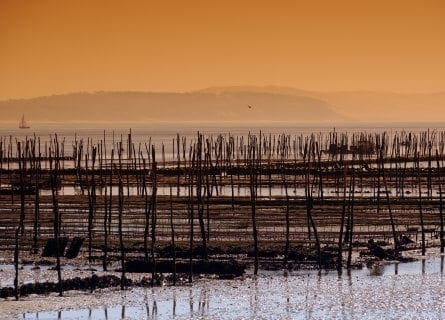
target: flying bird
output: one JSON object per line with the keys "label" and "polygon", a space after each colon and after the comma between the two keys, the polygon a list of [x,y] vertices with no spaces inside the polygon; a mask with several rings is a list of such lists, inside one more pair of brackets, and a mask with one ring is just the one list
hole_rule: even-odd
{"label": "flying bird", "polygon": [[247,108],[252,109],[252,106],[250,105],[247,106],[249,107]]}

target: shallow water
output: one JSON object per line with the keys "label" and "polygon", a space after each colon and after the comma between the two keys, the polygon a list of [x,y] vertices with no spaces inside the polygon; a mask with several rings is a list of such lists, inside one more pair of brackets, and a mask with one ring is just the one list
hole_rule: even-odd
{"label": "shallow water", "polygon": [[[165,157],[167,161],[174,158],[173,147],[173,141],[178,133],[188,142],[196,140],[198,132],[215,138],[219,135],[246,137],[251,133],[257,135],[261,132],[264,136],[284,134],[294,137],[301,135],[326,135],[333,131],[349,133],[350,134],[359,132],[378,133],[385,131],[389,134],[399,133],[403,131],[415,133],[425,132],[429,127],[431,132],[444,130],[445,123],[359,123],[345,123],[341,124],[327,123],[272,123],[268,124],[260,123],[185,123],[171,123],[167,122],[153,123],[131,122],[125,123],[33,123],[30,129],[24,130],[18,128],[16,123],[0,123],[0,138],[6,145],[10,141],[21,140],[34,135],[40,138],[43,152],[44,150],[45,142],[49,142],[57,134],[59,142],[64,142],[65,148],[65,155],[72,155],[72,147],[74,141],[83,139],[86,145],[89,137],[93,143],[97,143],[105,138],[108,154],[113,144],[123,139],[124,145],[131,128],[133,142],[137,145],[152,142],[157,147],[159,160],[160,156],[161,145],[164,144],[165,150]],[[63,166],[72,167],[73,161],[67,161]],[[13,149],[15,154],[15,143],[13,143]]]}
{"label": "shallow water", "polygon": [[444,256],[434,255],[426,259],[408,263],[384,264],[368,269],[354,270],[349,274],[345,271],[341,276],[335,271],[297,271],[285,276],[282,272],[263,272],[256,278],[249,274],[242,280],[225,280],[199,279],[192,286],[149,288],[136,288],[123,292],[115,290],[98,291],[92,294],[75,292],[67,293],[67,297],[28,297],[18,302],[10,301],[0,302],[3,311],[15,316],[19,319],[202,319],[374,319],[438,319],[445,318],[445,292],[443,270]]}
{"label": "shallow water", "polygon": [[[20,301],[0,301],[0,319],[122,319],[334,319],[445,319],[445,295],[443,271],[443,257],[435,255],[425,260],[402,264],[379,265],[369,269],[355,270],[349,274],[345,272],[340,276],[335,272],[300,271],[284,276],[282,272],[264,272],[256,278],[248,274],[244,279],[226,281],[207,279],[196,280],[192,286],[149,288],[135,288],[124,292],[114,289],[98,291],[91,294],[83,292],[67,292],[64,297],[51,296],[35,296],[25,297]],[[222,133],[228,134],[247,135],[249,131],[255,133],[276,134],[283,133],[295,135],[316,132],[330,133],[331,127],[270,126],[266,128],[261,126],[211,125],[164,125],[123,124],[119,127],[89,124],[64,126],[51,124],[34,125],[30,131],[17,130],[15,125],[3,125],[0,129],[0,136],[7,141],[9,135],[20,140],[35,133],[42,137],[42,144],[57,132],[61,138],[65,137],[66,154],[70,154],[72,142],[76,139],[91,137],[95,143],[103,138],[105,129],[108,146],[122,135],[125,141],[128,128],[133,127],[133,140],[136,144],[146,142],[149,136],[159,151],[161,142],[165,143],[166,160],[173,158],[172,142],[178,132],[189,141],[196,138],[197,130],[214,135]],[[359,131],[380,132],[384,129],[390,132],[405,130],[418,132],[425,127],[408,126],[386,127],[369,125],[358,128],[349,125],[338,129],[350,132]],[[23,282],[55,280],[55,272],[42,269],[34,272],[25,266]],[[0,278],[2,285],[11,285],[13,269],[5,267]],[[90,275],[91,272],[65,268],[64,274]],[[75,188],[67,187],[63,194],[76,194]],[[265,189],[261,191],[266,197],[270,191]],[[229,195],[232,191],[226,188],[223,193]],[[66,167],[72,165],[72,161],[66,161]],[[282,189],[272,189],[282,195]],[[442,123],[432,127],[444,128]],[[245,190],[241,189],[239,194],[244,194]],[[417,196],[414,190],[411,196]]]}

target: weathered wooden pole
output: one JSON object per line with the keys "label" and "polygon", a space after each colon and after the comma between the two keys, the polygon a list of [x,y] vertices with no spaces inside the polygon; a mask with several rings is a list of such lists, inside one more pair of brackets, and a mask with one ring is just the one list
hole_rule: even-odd
{"label": "weathered wooden pole", "polygon": [[[92,262],[92,243],[94,223],[95,214],[96,206],[96,189],[95,168],[96,154],[97,150],[96,147],[92,147],[92,159],[91,176],[88,180],[88,195],[89,203],[88,201],[89,206],[88,223],[88,254],[89,254],[88,258],[90,263]],[[85,161],[88,162],[88,156]],[[88,178],[88,173],[87,176]]]}
{"label": "weathered wooden pole", "polygon": [[36,253],[38,252],[38,242],[37,244],[38,239],[40,220],[40,201],[39,192],[40,194],[39,180],[41,172],[40,147],[40,139],[39,141],[39,157],[37,160],[35,157],[35,193],[34,210],[34,214],[33,237],[33,252]]}
{"label": "weathered wooden pole", "polygon": [[124,196],[122,176],[122,140],[119,144],[118,155],[119,159],[118,182],[118,224],[119,242],[121,257],[121,290],[124,290],[126,286],[125,265],[125,251],[123,237],[123,218]]}
{"label": "weathered wooden pole", "polygon": [[152,147],[152,181],[153,185],[152,189],[151,208],[152,212],[151,215],[152,219],[151,224],[151,249],[152,271],[151,284],[154,285],[154,279],[156,271],[155,247],[156,241],[156,235],[157,213],[157,207],[156,209],[157,203],[157,166],[155,148],[153,144]]}
{"label": "weathered wooden pole", "polygon": [[16,300],[19,300],[20,293],[19,288],[19,261],[20,235],[20,227],[15,228],[15,239],[14,260],[15,276],[14,281],[14,295]]}
{"label": "weathered wooden pole", "polygon": [[20,233],[22,237],[23,237],[25,229],[25,202],[24,177],[26,169],[26,163],[24,157],[23,151],[21,147],[21,142],[17,142],[18,154],[19,173],[20,185]]}
{"label": "weathered wooden pole", "polygon": [[146,262],[148,263],[149,259],[148,240],[150,229],[149,230],[150,224],[151,199],[149,202],[147,185],[146,176],[146,162],[144,158],[143,160],[143,169],[144,173],[142,179],[143,188],[144,200],[145,220],[144,235],[144,257]]}
{"label": "weathered wooden pole", "polygon": [[308,153],[308,158],[306,170],[306,186],[305,190],[307,219],[308,223],[309,239],[311,234],[310,229],[312,228],[316,244],[316,248],[318,257],[318,265],[321,270],[322,265],[321,258],[321,250],[320,239],[319,239],[317,227],[313,218],[312,212],[313,206],[312,185],[310,180],[311,162],[311,154],[313,145],[311,141],[309,146]]}
{"label": "weathered wooden pole", "polygon": [[251,136],[250,138],[249,145],[250,179],[250,191],[251,207],[252,229],[254,245],[254,275],[258,274],[259,261],[258,258],[258,236],[256,216],[256,192],[257,176],[255,168],[255,142]]}
{"label": "weathered wooden pole", "polygon": [[[189,228],[190,226],[189,233],[189,274],[188,280],[191,284],[193,280],[193,255],[194,233],[194,192],[195,158],[195,147],[193,147],[193,155],[191,161],[191,165],[189,169],[189,200],[188,198],[189,203],[188,208],[189,206]],[[189,157],[190,160],[190,154]]]}
{"label": "weathered wooden pole", "polygon": [[389,193],[388,186],[385,173],[384,164],[383,152],[384,151],[380,150],[380,155],[382,170],[382,176],[385,189],[386,198],[388,209],[391,227],[393,238],[395,255],[398,255],[399,251],[399,247],[397,234],[393,215],[391,205]]}
{"label": "weathered wooden pole", "polygon": [[206,234],[204,220],[204,204],[202,192],[203,181],[202,160],[202,152],[203,154],[202,145],[202,135],[198,133],[198,140],[196,152],[197,154],[197,166],[198,166],[196,183],[197,192],[196,190],[197,196],[197,201],[198,219],[201,235],[203,249],[202,256],[203,259],[206,260],[208,259],[207,251]]}
{"label": "weathered wooden pole", "polygon": [[57,189],[58,175],[58,165],[59,167],[58,158],[58,143],[56,137],[55,144],[55,151],[54,168],[53,165],[53,160],[52,155],[50,150],[50,156],[49,160],[50,164],[50,180],[51,188],[54,219],[54,235],[56,250],[56,267],[58,278],[58,286],[59,296],[63,296],[62,278],[61,274],[60,251],[60,217],[59,212],[58,193]]}
{"label": "weathered wooden pole", "polygon": [[347,205],[346,196],[346,191],[347,181],[346,183],[347,166],[344,165],[342,160],[343,156],[341,156],[340,164],[341,163],[343,167],[343,195],[342,210],[340,222],[340,226],[338,242],[338,250],[337,265],[337,269],[340,273],[342,270],[343,266],[342,262],[343,258],[343,243],[344,241],[343,236],[343,232],[345,223],[346,213],[346,203]]}
{"label": "weathered wooden pole", "polygon": [[425,241],[425,235],[424,218],[423,214],[422,197],[422,187],[420,173],[421,170],[419,160],[419,156],[417,152],[416,151],[417,154],[416,158],[417,170],[418,190],[419,193],[418,198],[418,203],[420,220],[421,230],[421,244],[422,256],[424,256],[426,252]]}
{"label": "weathered wooden pole", "polygon": [[444,253],[445,244],[444,233],[444,225],[443,204],[443,199],[442,188],[441,183],[442,185],[441,172],[440,173],[441,169],[439,158],[438,150],[436,148],[437,169],[438,193],[439,191],[439,208],[440,228],[440,235],[439,233],[440,241],[440,253]]}
{"label": "weathered wooden pole", "polygon": [[349,232],[348,247],[347,268],[347,269],[351,269],[352,257],[353,240],[354,224],[354,210],[355,188],[355,171],[353,167],[351,168],[352,172],[352,182],[350,190],[349,201],[349,220],[348,218],[349,226],[348,228]]}
{"label": "weathered wooden pole", "polygon": [[176,253],[175,238],[175,234],[173,216],[173,206],[172,191],[172,187],[170,184],[170,219],[171,239],[172,252],[173,264],[173,285],[176,285]]}

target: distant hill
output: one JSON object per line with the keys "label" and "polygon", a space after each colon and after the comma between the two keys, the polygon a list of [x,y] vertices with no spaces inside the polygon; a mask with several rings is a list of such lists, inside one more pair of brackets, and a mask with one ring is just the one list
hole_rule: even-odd
{"label": "distant hill", "polygon": [[334,111],[353,121],[370,122],[445,122],[445,92],[431,93],[403,93],[360,91],[326,92],[308,91],[288,87],[270,86],[259,87],[258,86],[233,86],[229,87],[214,87],[201,90],[201,92],[221,93],[226,92],[248,92],[253,93],[258,92],[289,95],[292,96],[305,96],[324,101],[333,107]]}
{"label": "distant hill", "polygon": [[445,122],[445,93],[417,94],[408,94],[384,92],[353,91],[349,92],[326,92],[306,91],[288,87],[268,86],[261,87],[251,86],[233,86],[231,87],[214,87],[188,93],[132,92],[112,92],[76,93],[17,100],[0,101],[0,121],[18,121],[23,113],[30,122],[183,122],[292,122],[296,123],[313,122],[333,123],[342,122]]}
{"label": "distant hill", "polygon": [[215,93],[201,92],[179,93],[121,92],[76,93],[50,96],[29,99],[0,101],[0,120],[5,121],[17,121],[23,113],[30,122],[50,122],[115,121],[169,121],[176,122],[181,121],[214,122],[224,121],[233,122],[264,122],[277,121],[300,122],[341,121],[347,119],[339,113],[335,112],[332,106],[322,100],[310,97],[268,92],[252,92],[244,91]]}

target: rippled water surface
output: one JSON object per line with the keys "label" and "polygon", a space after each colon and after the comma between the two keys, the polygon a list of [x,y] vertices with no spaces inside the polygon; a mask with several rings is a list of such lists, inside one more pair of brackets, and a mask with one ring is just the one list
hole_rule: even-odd
{"label": "rippled water surface", "polygon": [[[115,290],[98,291],[92,294],[72,292],[61,298],[55,296],[43,297],[28,297],[21,301],[2,301],[0,305],[5,307],[3,311],[15,316],[19,319],[195,319],[384,319],[445,319],[445,292],[443,270],[444,258],[438,255],[411,263],[383,264],[360,270],[353,270],[349,275],[345,270],[341,276],[335,271],[300,271],[285,275],[281,272],[264,272],[256,278],[250,275],[243,279],[230,281],[203,279],[197,280],[192,286],[151,288],[136,288],[123,292]],[[24,313],[20,310],[30,310]]]}
{"label": "rippled water surface", "polygon": [[[445,295],[443,269],[443,257],[435,255],[425,260],[402,264],[380,265],[339,275],[335,272],[300,271],[284,276],[282,272],[264,272],[256,278],[250,275],[238,280],[220,280],[204,279],[196,280],[192,286],[149,288],[135,288],[124,292],[114,289],[109,289],[92,293],[78,292],[67,292],[63,298],[55,295],[23,297],[21,301],[0,301],[0,319],[123,319],[305,319],[445,319]],[[42,137],[42,143],[56,132],[66,139],[67,151],[75,139],[90,137],[95,141],[102,139],[105,131],[107,144],[120,139],[121,134],[125,138],[129,127],[133,128],[134,143],[145,142],[148,136],[155,144],[165,143],[167,160],[172,156],[172,141],[178,132],[189,140],[195,138],[197,130],[210,134],[227,133],[245,135],[251,132],[298,134],[316,132],[330,132],[331,127],[313,127],[279,126],[275,127],[249,126],[175,125],[137,125],[131,124],[111,127],[104,125],[55,126],[51,124],[33,125],[32,131],[19,131],[14,124],[0,127],[0,135],[4,140],[9,136],[20,139],[35,133]],[[336,129],[350,131],[366,130],[370,132],[411,130],[416,132],[425,128],[401,126],[392,128],[365,126],[360,128],[348,127]],[[11,285],[13,269],[3,266],[0,275],[1,285]],[[44,273],[43,267],[28,279],[54,279],[56,273],[46,272],[44,276],[37,273]],[[68,188],[66,193],[76,193]],[[433,127],[445,127],[441,124]]]}

